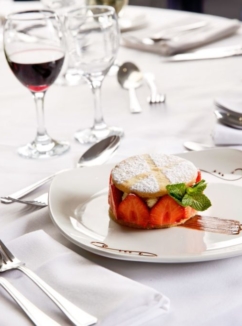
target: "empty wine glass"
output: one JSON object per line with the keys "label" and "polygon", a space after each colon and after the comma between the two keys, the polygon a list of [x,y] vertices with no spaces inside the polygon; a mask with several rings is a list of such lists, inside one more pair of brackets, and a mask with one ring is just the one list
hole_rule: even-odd
{"label": "empty wine glass", "polygon": [[82,143],[93,143],[110,135],[116,135],[123,136],[123,131],[121,128],[108,126],[104,121],[102,111],[100,94],[102,83],[108,71],[113,64],[118,51],[120,38],[116,14],[114,8],[106,6],[89,6],[85,7],[80,7],[69,11],[66,15],[65,23],[68,36],[70,54],[77,67],[87,81],[91,88],[94,96],[94,106],[95,110],[93,127],[75,132],[75,139]]}
{"label": "empty wine glass", "polygon": [[86,0],[86,4],[89,5],[103,5],[115,7],[113,8],[115,9],[117,16],[118,14],[119,18],[123,11],[123,8],[128,5],[128,0]]}
{"label": "empty wine glass", "polygon": [[18,153],[23,156],[29,158],[37,158],[48,157],[61,154],[65,152],[69,149],[69,144],[65,142],[58,142],[50,138],[45,128],[44,121],[44,100],[45,94],[50,85],[53,84],[61,70],[64,61],[65,51],[61,22],[54,12],[46,10],[34,10],[10,14],[7,18],[4,30],[4,51],[8,64],[15,76],[23,85],[29,89],[33,96],[35,101],[37,113],[37,134],[34,141],[18,149]]}
{"label": "empty wine glass", "polygon": [[[56,85],[65,86],[74,86],[82,84],[84,84],[84,81],[82,77],[75,67],[71,59],[68,55],[68,53],[67,52],[65,59],[64,66],[60,74],[56,80],[55,83]],[[61,19],[66,11],[77,6],[78,5],[84,5],[84,0],[41,0],[41,2],[45,8],[55,11]]]}

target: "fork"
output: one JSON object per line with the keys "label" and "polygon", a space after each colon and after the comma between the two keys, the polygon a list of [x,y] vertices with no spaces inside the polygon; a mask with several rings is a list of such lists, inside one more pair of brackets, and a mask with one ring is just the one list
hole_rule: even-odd
{"label": "fork", "polygon": [[164,103],[165,101],[165,95],[163,94],[158,93],[156,84],[155,83],[155,78],[153,74],[151,73],[146,73],[145,72],[144,77],[150,89],[150,96],[148,97],[147,98],[148,103],[151,104],[155,104]]}
{"label": "fork", "polygon": [[4,200],[5,205],[7,202],[5,201],[9,201],[9,203],[15,202],[38,207],[44,207],[48,206],[48,193],[46,193],[38,197],[33,200],[27,200],[17,199],[9,196],[5,197],[1,197],[1,199],[5,199]]}
{"label": "fork", "polygon": [[45,281],[38,277],[35,273],[25,266],[25,264],[12,254],[0,239],[0,252],[3,257],[3,262],[0,268],[0,273],[8,270],[17,269],[24,273],[26,275],[41,289],[46,293],[49,297],[75,325],[80,326],[88,326],[93,325],[97,322],[97,318],[91,315],[77,307],[48,285]]}
{"label": "fork", "polygon": [[35,325],[40,326],[61,326],[60,324],[56,322],[51,318],[49,317],[32,303],[24,296],[9,282],[4,278],[0,276],[0,284],[10,295],[18,304],[32,321]]}

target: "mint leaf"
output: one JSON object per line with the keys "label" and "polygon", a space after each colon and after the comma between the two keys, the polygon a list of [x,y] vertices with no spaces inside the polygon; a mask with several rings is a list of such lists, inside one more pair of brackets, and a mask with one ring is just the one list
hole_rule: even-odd
{"label": "mint leaf", "polygon": [[185,183],[175,184],[166,186],[168,193],[178,204],[184,207],[189,206],[199,211],[203,211],[210,207],[211,203],[209,199],[203,194],[203,190],[205,189],[207,185],[204,179],[199,182],[191,187],[186,187]]}
{"label": "mint leaf", "polygon": [[210,201],[204,194],[200,193],[195,193],[191,195],[187,194],[183,197],[182,201],[182,205],[185,206],[189,206],[199,211],[203,211],[207,209],[211,206],[211,202]]}
{"label": "mint leaf", "polygon": [[186,191],[187,194],[194,194],[198,193],[198,194],[203,192],[207,186],[206,182],[204,181],[206,180],[201,180],[200,182],[196,184],[191,187],[188,187]]}
{"label": "mint leaf", "polygon": [[186,192],[186,187],[185,183],[181,183],[179,184],[167,185],[166,188],[170,196],[174,197],[175,198],[178,200],[182,200],[182,199]]}

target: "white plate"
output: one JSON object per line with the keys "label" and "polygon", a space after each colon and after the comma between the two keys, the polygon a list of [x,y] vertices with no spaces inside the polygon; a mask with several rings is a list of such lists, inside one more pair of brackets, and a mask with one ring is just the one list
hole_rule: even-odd
{"label": "white plate", "polygon": [[[81,247],[96,254],[117,259],[148,262],[167,263],[174,263],[204,261],[226,258],[242,254],[242,234],[232,236],[177,227],[158,230],[138,230],[122,227],[109,219],[107,197],[109,176],[112,165],[103,165],[103,166],[75,169],[56,176],[51,185],[49,195],[49,210],[52,220],[62,233],[71,241]],[[205,173],[203,176],[209,183],[206,193],[213,203],[212,207],[203,214],[217,217],[234,219],[242,221],[242,207],[241,203],[242,193],[242,181],[227,182]],[[211,171],[215,169],[224,173],[228,173],[232,170],[242,166],[242,152],[231,149],[218,149],[205,151],[184,153],[179,155],[192,161],[200,168],[204,168]],[[105,243],[109,248],[98,247],[92,242]],[[139,255],[138,252],[146,252],[157,255]]]}
{"label": "white plate", "polygon": [[146,27],[148,25],[148,21],[146,15],[141,13],[141,14],[136,15],[132,14],[133,15],[129,14],[129,15],[125,13],[120,19],[119,17],[119,24],[121,32],[125,32],[142,28]]}

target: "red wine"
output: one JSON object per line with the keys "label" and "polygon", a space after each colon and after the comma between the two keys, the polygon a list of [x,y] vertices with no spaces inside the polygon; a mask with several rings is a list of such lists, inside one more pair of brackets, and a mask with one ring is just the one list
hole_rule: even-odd
{"label": "red wine", "polygon": [[35,92],[45,91],[56,79],[60,72],[64,61],[64,54],[61,50],[49,49],[37,49],[35,50],[28,50],[15,53],[9,56],[5,54],[9,65],[14,74],[20,82],[32,91]]}

